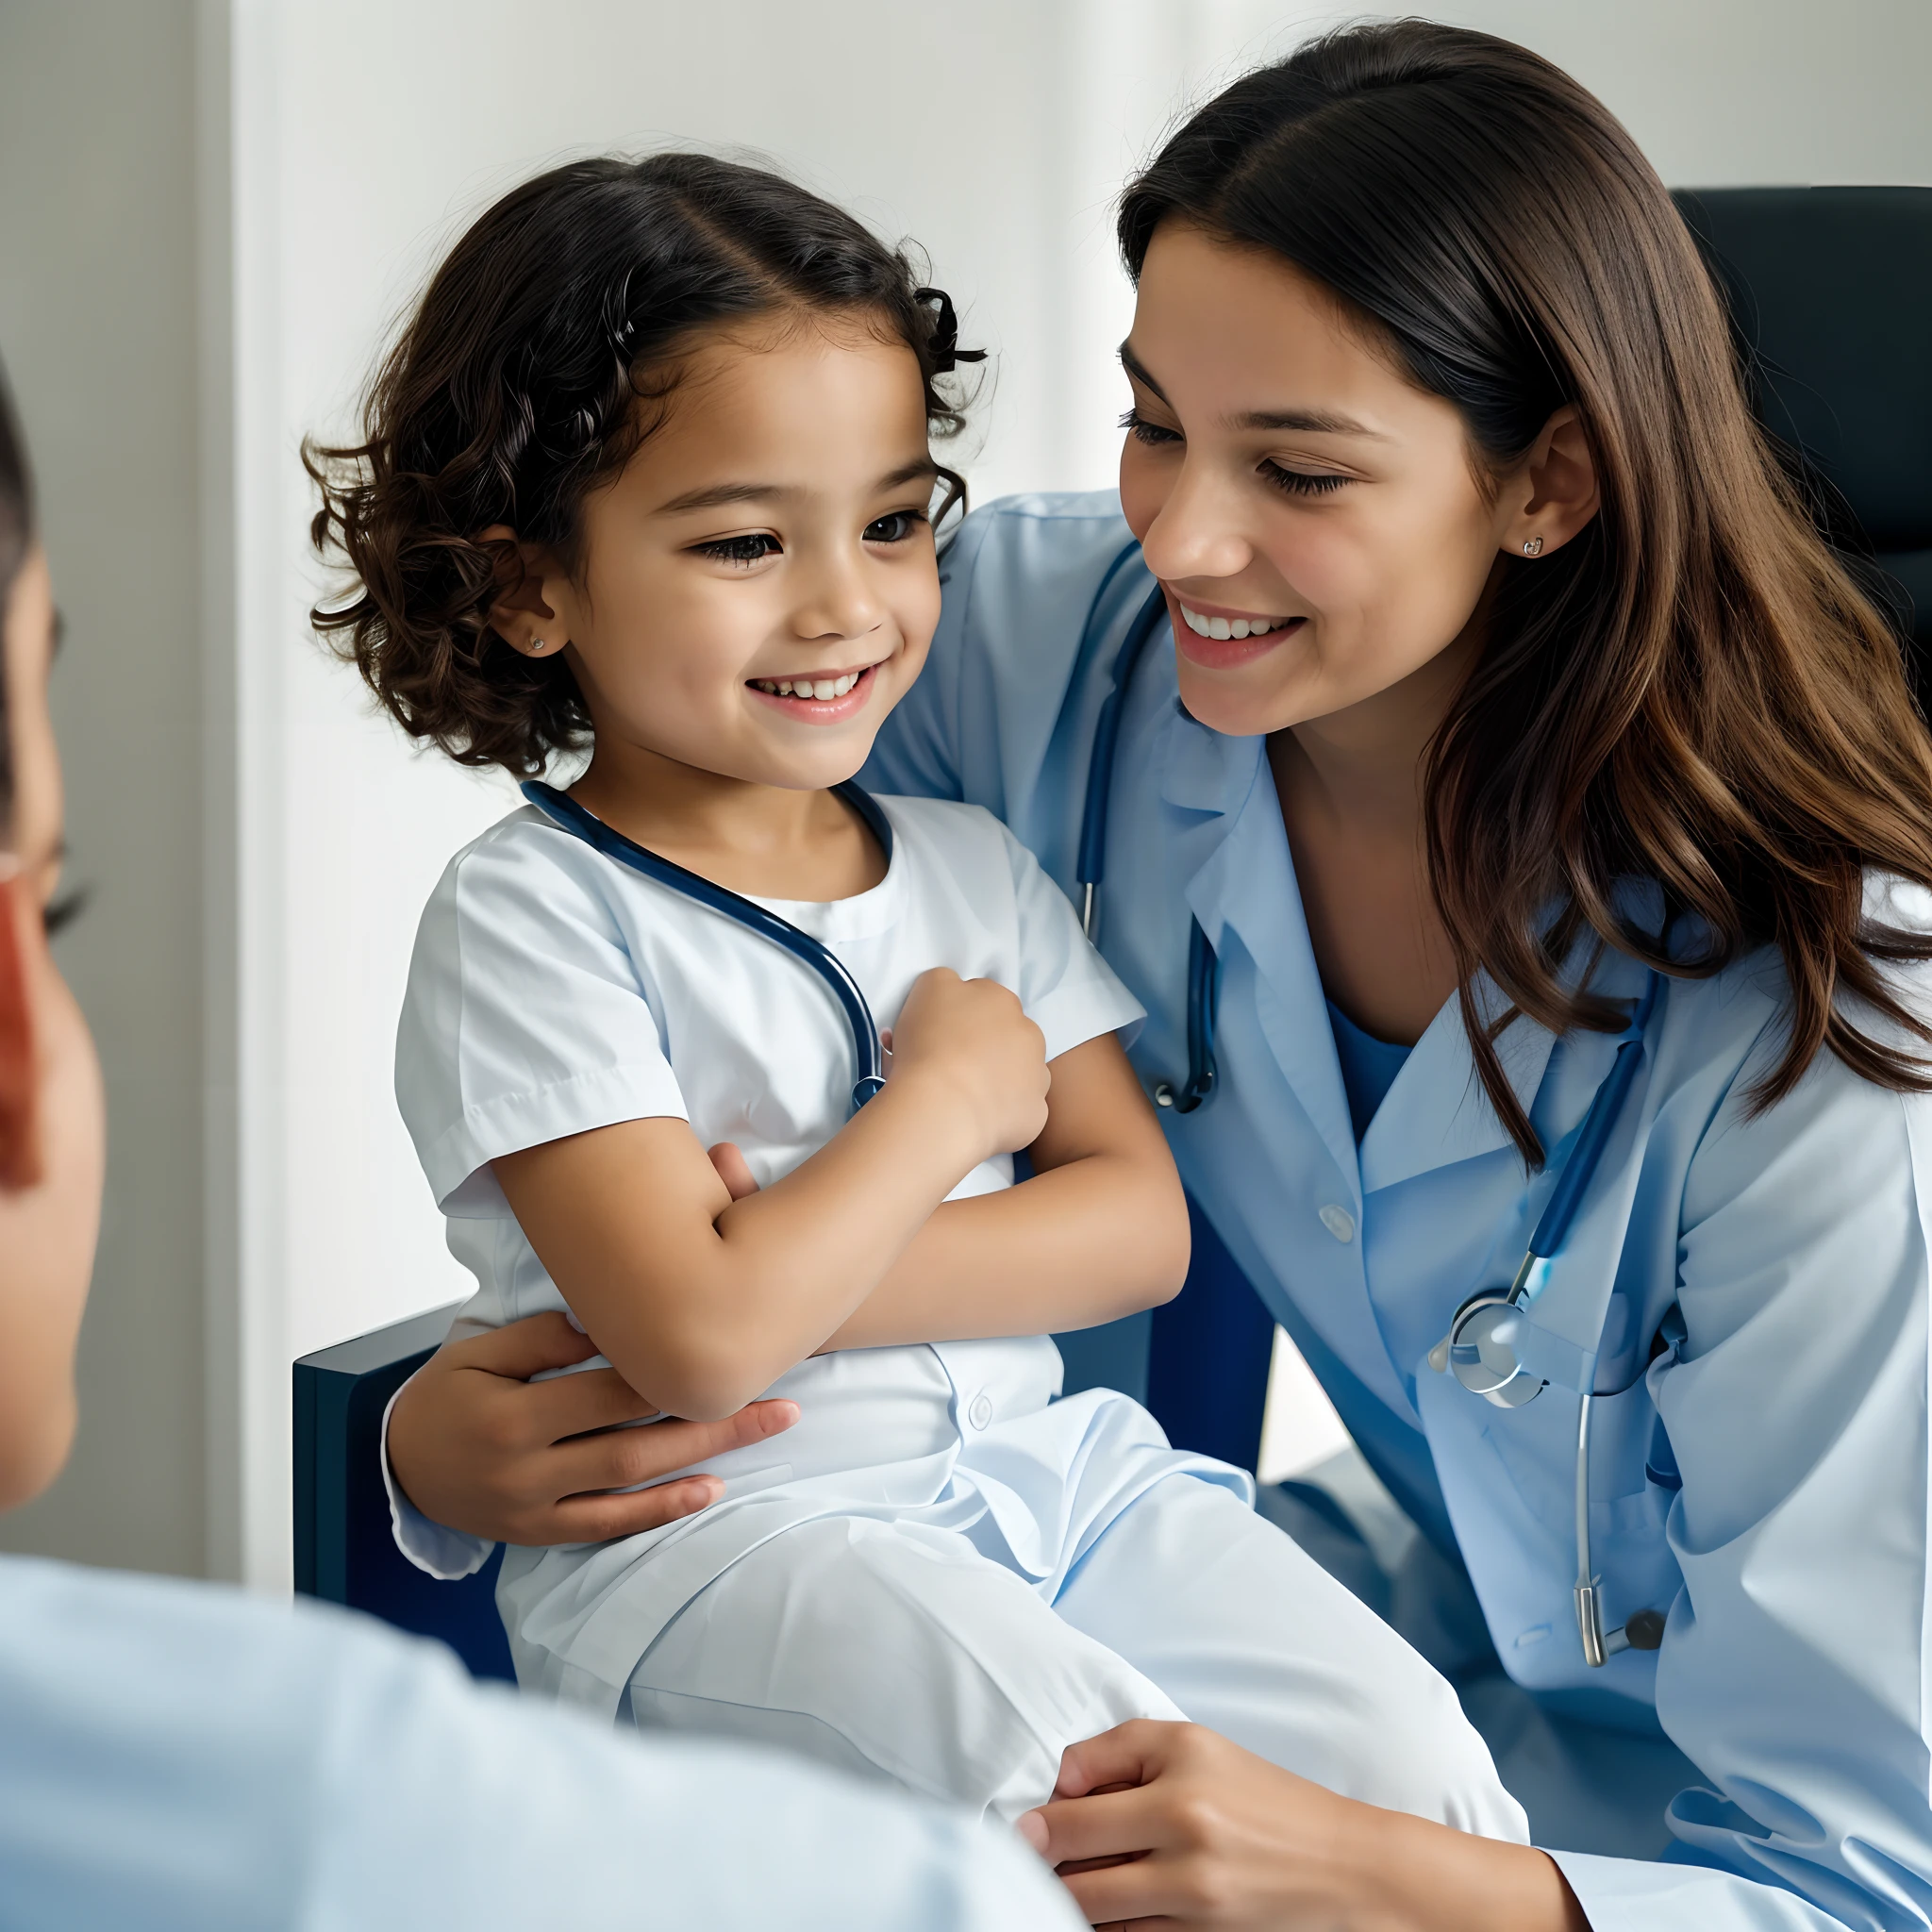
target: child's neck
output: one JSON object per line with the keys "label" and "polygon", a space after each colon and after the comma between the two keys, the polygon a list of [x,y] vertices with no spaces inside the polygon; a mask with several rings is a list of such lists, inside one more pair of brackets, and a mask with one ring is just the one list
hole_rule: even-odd
{"label": "child's neck", "polygon": [[640,747],[625,747],[621,757],[598,753],[571,794],[608,825],[654,852],[739,893],[799,901],[827,901],[851,897],[881,882],[887,859],[856,814],[828,791],[797,790],[743,781],[690,766]]}

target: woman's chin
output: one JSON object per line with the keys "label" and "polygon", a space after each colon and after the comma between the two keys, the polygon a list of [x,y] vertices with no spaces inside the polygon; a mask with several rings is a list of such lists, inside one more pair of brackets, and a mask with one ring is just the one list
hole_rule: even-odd
{"label": "woman's chin", "polygon": [[1264,736],[1301,722],[1307,713],[1300,679],[1278,677],[1257,678],[1251,674],[1260,666],[1249,667],[1251,675],[1244,677],[1202,673],[1183,658],[1179,661],[1177,684],[1180,702],[1191,717],[1209,729],[1230,737]]}

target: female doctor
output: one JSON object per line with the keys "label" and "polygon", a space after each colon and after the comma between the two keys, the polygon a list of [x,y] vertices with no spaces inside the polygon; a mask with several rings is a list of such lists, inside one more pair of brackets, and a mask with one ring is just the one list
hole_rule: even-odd
{"label": "female doctor", "polygon": [[[1932,955],[1932,753],[1890,635],[1823,544],[1750,419],[1717,298],[1663,188],[1605,108],[1538,58],[1483,36],[1409,22],[1347,30],[1238,82],[1182,128],[1124,196],[1120,238],[1138,289],[1119,498],[1019,499],[970,518],[949,555],[946,613],[928,670],[881,738],[870,782],[987,804],[1084,900],[1094,886],[1100,944],[1153,1016],[1133,1048],[1190,1189],[1417,1531],[1430,1593],[1399,1620],[1468,1686],[1499,1661],[1516,1698],[1491,1705],[1491,1733],[1550,1856],[1349,1804],[1192,1727],[1133,1724],[1069,1752],[1058,1800],[1024,1823],[1092,1919],[1226,1926],[1867,1928],[1932,1925],[1926,1639],[1928,1199],[1932,1179],[1923,961]],[[458,1529],[534,1541],[639,1527],[707,1500],[702,1480],[624,1499],[580,1493],[675,1468],[664,1430],[561,1441],[639,1406],[607,1380],[515,1381],[582,1348],[536,1327],[450,1348],[396,1407],[391,1463],[417,1506]]]}

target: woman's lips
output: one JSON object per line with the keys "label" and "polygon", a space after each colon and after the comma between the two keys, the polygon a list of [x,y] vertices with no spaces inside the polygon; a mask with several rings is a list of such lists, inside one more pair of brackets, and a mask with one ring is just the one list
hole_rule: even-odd
{"label": "woman's lips", "polygon": [[791,717],[810,724],[834,724],[850,719],[866,706],[874,683],[875,664],[862,670],[852,688],[841,696],[829,699],[803,698],[766,691],[748,682],[745,688],[754,697]]}
{"label": "woman's lips", "polygon": [[1299,633],[1307,621],[1302,616],[1291,617],[1274,628],[1241,639],[1220,639],[1204,636],[1189,625],[1180,608],[1180,600],[1171,590],[1166,592],[1177,651],[1189,660],[1208,669],[1231,669],[1249,663]]}

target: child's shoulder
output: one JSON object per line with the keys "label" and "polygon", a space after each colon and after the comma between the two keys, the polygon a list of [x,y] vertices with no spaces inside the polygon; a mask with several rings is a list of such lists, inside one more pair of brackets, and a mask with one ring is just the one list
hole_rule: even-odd
{"label": "child's shoulder", "polygon": [[953,869],[994,865],[1008,871],[1026,861],[1027,854],[1002,821],[981,805],[918,795],[882,794],[874,801],[884,809],[899,840],[915,850],[922,860]]}
{"label": "child's shoulder", "polygon": [[508,814],[456,853],[447,863],[431,901],[467,909],[504,905],[554,906],[562,903],[606,900],[611,865],[583,840],[560,826],[533,806],[525,805]]}
{"label": "child's shoulder", "polygon": [[1049,877],[1036,857],[1000,818],[983,806],[923,796],[885,795],[877,800],[893,824],[900,847],[911,863],[908,869],[924,874],[986,913],[1004,906],[1019,915],[1065,899],[1061,888]]}
{"label": "child's shoulder", "polygon": [[914,794],[875,793],[875,801],[886,812],[895,830],[907,829],[929,838],[973,843],[997,842],[1007,835],[1000,821],[983,807],[956,800]]}

